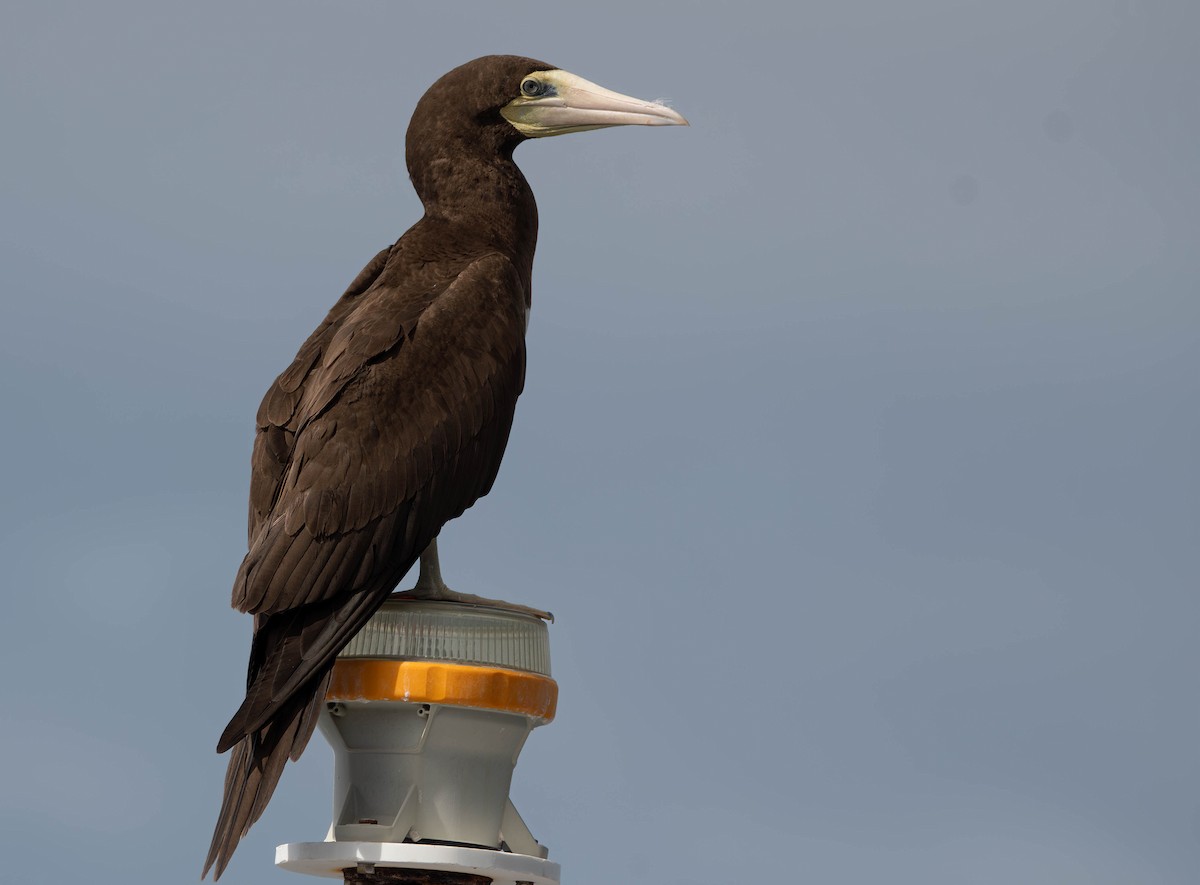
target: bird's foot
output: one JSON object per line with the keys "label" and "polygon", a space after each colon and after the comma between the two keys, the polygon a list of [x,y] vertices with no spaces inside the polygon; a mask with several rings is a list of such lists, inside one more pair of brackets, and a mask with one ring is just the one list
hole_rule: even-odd
{"label": "bird's foot", "polygon": [[462,604],[484,606],[533,616],[554,623],[553,613],[531,607],[505,601],[454,591],[443,584],[419,581],[415,587],[395,595],[412,599],[451,602]]}

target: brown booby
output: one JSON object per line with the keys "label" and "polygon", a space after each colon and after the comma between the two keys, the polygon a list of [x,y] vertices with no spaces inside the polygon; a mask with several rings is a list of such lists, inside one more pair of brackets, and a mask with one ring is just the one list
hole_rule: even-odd
{"label": "brown booby", "polygon": [[204,870],[220,877],[239,841],[262,813],[289,758],[298,759],[313,731],[334,659],[419,559],[422,565],[414,596],[481,602],[445,588],[438,569],[435,541],[442,527],[489,491],[497,474],[523,383],[537,215],[533,192],[512,158],[515,147],[526,139],[621,125],[686,125],[684,118],[664,105],[621,95],[543,62],[515,56],[487,56],[460,66],[439,79],[418,102],[406,136],[407,169],[425,211],[421,220],[368,263],[269,389],[258,411],[250,490],[249,548],[234,582],[233,606],[255,617],[245,699],[218,741],[218,753],[232,749],[221,808]]}

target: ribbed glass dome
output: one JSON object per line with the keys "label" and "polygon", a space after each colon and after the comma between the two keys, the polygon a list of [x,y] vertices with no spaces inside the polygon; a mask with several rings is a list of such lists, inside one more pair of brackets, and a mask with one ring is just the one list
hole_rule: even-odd
{"label": "ribbed glass dome", "polygon": [[474,664],[526,671],[551,676],[547,625],[537,617],[495,608],[393,597],[386,602],[367,624],[344,648],[339,657],[439,661]]}

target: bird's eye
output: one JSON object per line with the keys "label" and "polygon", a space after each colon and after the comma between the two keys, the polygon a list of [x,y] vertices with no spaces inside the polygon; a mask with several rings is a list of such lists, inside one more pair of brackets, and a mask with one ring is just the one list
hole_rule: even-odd
{"label": "bird's eye", "polygon": [[544,94],[547,88],[546,85],[534,78],[526,78],[521,84],[521,92],[528,97],[535,97]]}

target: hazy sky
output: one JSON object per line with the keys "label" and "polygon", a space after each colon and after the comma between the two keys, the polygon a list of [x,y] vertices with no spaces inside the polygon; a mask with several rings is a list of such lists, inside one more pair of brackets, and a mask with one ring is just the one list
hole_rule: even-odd
{"label": "hazy sky", "polygon": [[[495,491],[442,533],[443,570],[454,588],[549,607],[560,718],[532,736],[516,772],[513,799],[570,884],[778,882],[916,885],[1192,885],[1200,864],[1200,655],[1197,651],[1200,408],[1200,4],[1132,0],[678,5],[669,14],[650,4],[8,3],[0,17],[0,387],[6,616],[1,620],[0,843],[12,882],[79,877],[101,885],[195,881],[216,815],[225,763],[212,747],[240,698],[251,624],[228,608],[229,586],[243,552],[252,418],[263,391],[363,264],[420,216],[401,156],[406,122],[420,93],[445,70],[486,52],[531,54],[627,94],[671,98],[691,129],[616,129],[526,144],[517,151],[542,213],[526,389]],[[229,885],[303,882],[272,867],[276,843],[322,839],[330,816],[330,753],[317,737],[232,862]]]}

